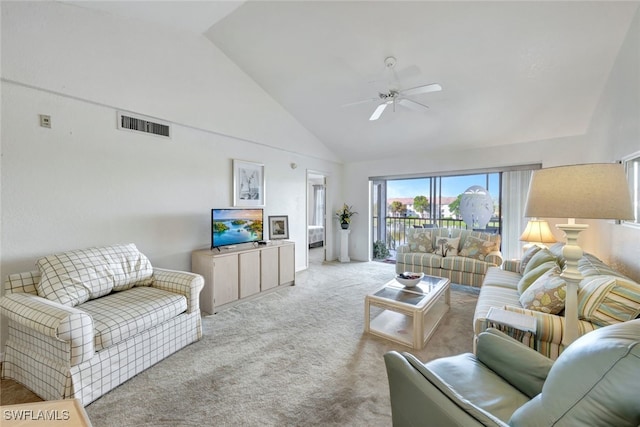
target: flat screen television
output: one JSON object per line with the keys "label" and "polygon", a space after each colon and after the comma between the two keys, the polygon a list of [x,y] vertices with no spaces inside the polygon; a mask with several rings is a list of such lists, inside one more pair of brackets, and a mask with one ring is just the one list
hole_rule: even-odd
{"label": "flat screen television", "polygon": [[263,240],[263,209],[257,209],[246,208],[242,209],[211,209],[211,249],[223,246],[237,245],[245,243],[255,242]]}

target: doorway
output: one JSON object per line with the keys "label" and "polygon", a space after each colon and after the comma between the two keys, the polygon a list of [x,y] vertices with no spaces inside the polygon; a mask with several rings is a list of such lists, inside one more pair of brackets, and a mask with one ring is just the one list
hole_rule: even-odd
{"label": "doorway", "polygon": [[327,239],[326,226],[326,210],[327,206],[326,183],[326,177],[323,173],[307,170],[307,268],[311,263],[316,263],[320,264],[326,260]]}

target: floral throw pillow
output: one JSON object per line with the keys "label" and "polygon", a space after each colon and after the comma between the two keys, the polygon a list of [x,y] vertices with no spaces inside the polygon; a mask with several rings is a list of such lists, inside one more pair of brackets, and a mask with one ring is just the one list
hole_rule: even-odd
{"label": "floral throw pillow", "polygon": [[431,232],[424,229],[409,229],[408,231],[407,242],[409,246],[411,252],[422,252],[429,253],[433,252]]}
{"label": "floral throw pillow", "polygon": [[435,253],[444,257],[451,256],[456,256],[458,253],[458,247],[460,239],[459,237],[455,238],[439,237],[436,240],[436,249]]}
{"label": "floral throw pillow", "polygon": [[564,310],[566,294],[566,283],[562,277],[560,277],[560,272],[559,268],[552,268],[541,276],[520,295],[520,302],[524,308],[535,311],[538,311],[550,314],[557,314]]}
{"label": "floral throw pillow", "polygon": [[497,243],[486,240],[470,236],[465,239],[465,241],[462,248],[459,253],[459,255],[484,261],[485,257],[490,253],[498,250]]}

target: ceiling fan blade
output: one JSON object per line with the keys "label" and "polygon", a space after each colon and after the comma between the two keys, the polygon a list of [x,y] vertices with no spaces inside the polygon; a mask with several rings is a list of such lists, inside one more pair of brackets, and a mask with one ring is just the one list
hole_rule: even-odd
{"label": "ceiling fan blade", "polygon": [[378,119],[381,116],[388,104],[386,102],[379,105],[378,106],[370,117],[369,119],[370,121],[374,121]]}
{"label": "ceiling fan blade", "polygon": [[424,111],[429,108],[428,106],[412,100],[404,98],[403,98],[398,101],[399,104],[408,108],[415,111]]}
{"label": "ceiling fan blade", "polygon": [[341,105],[341,107],[348,107],[362,104],[369,103],[380,100],[380,98],[368,98],[370,99],[362,100],[345,104]]}
{"label": "ceiling fan blade", "polygon": [[440,84],[435,83],[433,84],[424,85],[404,90],[403,90],[398,93],[404,96],[408,96],[426,93],[439,91],[443,90]]}

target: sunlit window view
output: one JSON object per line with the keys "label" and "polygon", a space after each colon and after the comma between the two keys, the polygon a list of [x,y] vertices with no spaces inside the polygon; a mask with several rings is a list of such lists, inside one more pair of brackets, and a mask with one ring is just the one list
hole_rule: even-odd
{"label": "sunlit window view", "polygon": [[501,224],[500,173],[404,179],[377,180],[373,182],[373,240],[379,251],[394,251],[398,245],[406,243],[407,230],[411,228],[455,228],[479,230],[494,233],[500,233]]}

